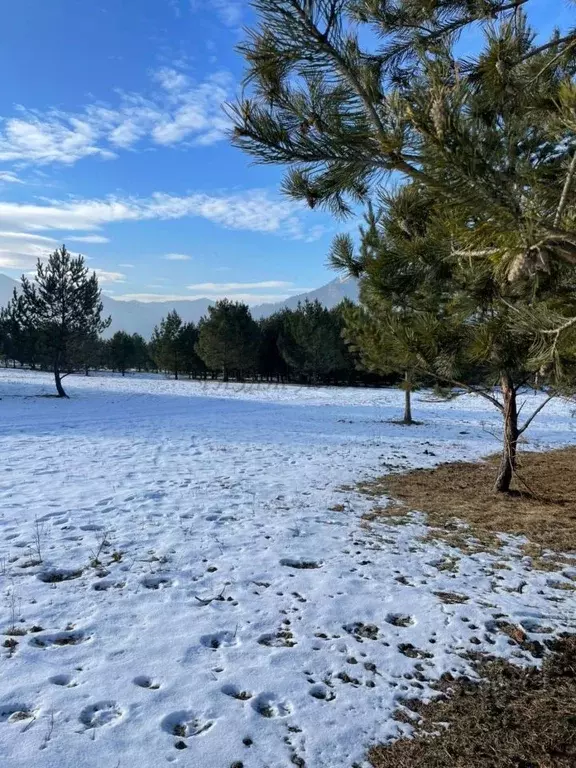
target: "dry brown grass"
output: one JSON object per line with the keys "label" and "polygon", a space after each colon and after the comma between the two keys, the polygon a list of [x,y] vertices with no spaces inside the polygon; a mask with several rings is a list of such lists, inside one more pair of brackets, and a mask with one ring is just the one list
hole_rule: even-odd
{"label": "dry brown grass", "polygon": [[573,768],[576,764],[576,635],[556,641],[551,655],[544,660],[542,672],[533,668],[522,669],[503,661],[481,661],[476,665],[483,680],[479,683],[464,679],[455,682],[445,678],[441,687],[450,696],[427,704],[417,701],[407,702],[408,708],[398,711],[397,720],[411,723],[410,709],[419,719],[415,739],[403,738],[389,745],[379,745],[370,750],[368,759],[375,768]]}
{"label": "dry brown grass", "polygon": [[[432,469],[416,470],[401,474],[393,474],[359,485],[361,491],[376,498],[385,495],[394,499],[389,505],[376,507],[367,519],[373,519],[384,516],[393,518],[414,510],[427,513],[428,523],[435,528],[431,535],[468,551],[475,549],[498,548],[498,532],[525,536],[532,542],[525,552],[534,558],[536,567],[547,568],[549,561],[541,558],[541,548],[548,548],[560,552],[576,552],[576,448],[568,448],[544,453],[523,453],[520,458],[520,466],[513,492],[508,495],[494,493],[492,489],[495,476],[497,458],[491,457],[482,462],[468,463],[461,462],[444,464]],[[463,520],[471,527],[466,532],[454,520]]]}

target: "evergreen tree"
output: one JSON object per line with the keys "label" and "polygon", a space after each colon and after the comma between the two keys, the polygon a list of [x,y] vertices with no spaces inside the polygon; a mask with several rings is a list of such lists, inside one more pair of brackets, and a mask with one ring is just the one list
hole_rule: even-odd
{"label": "evergreen tree", "polygon": [[196,350],[208,369],[220,372],[226,382],[232,374],[241,379],[249,372],[255,370],[257,363],[259,336],[259,329],[246,304],[222,299],[208,309],[208,317],[202,318],[198,326],[198,339]]}
{"label": "evergreen tree", "polygon": [[287,313],[285,318],[284,331],[279,340],[280,351],[290,369],[309,383],[319,383],[345,367],[344,352],[340,326],[336,316],[332,314],[317,301],[306,301],[298,306],[297,310]]}
{"label": "evergreen tree", "polygon": [[182,321],[177,312],[174,310],[169,312],[166,318],[163,318],[159,326],[154,329],[150,346],[151,354],[158,368],[168,371],[174,374],[175,379],[178,379],[178,375],[182,368],[182,357],[180,343],[180,335],[182,328]]}
{"label": "evergreen tree", "polygon": [[[496,488],[507,491],[515,467],[517,439],[532,417],[520,428],[516,398],[520,387],[547,372],[549,382],[560,387],[573,350],[576,316],[568,268],[576,263],[576,85],[576,30],[537,41],[522,9],[533,7],[530,0],[455,1],[378,3],[371,0],[255,0],[260,25],[242,48],[254,92],[232,108],[235,143],[263,162],[288,165],[284,188],[291,197],[347,215],[352,204],[380,196],[382,179],[394,172],[399,183],[412,185],[413,199],[426,210],[426,233],[405,232],[406,259],[384,232],[384,243],[364,281],[362,297],[374,335],[382,333],[395,358],[405,356],[406,364],[451,383],[474,359],[501,389],[501,401],[484,389],[483,393],[503,414],[504,449]],[[446,291],[435,313],[417,305],[407,314],[383,292],[388,270],[398,280],[406,269],[422,295],[425,260],[413,250],[413,241],[422,239],[430,250],[429,266],[434,274],[448,268]],[[458,36],[472,26],[484,37],[479,54],[462,60],[457,45]],[[349,260],[351,273],[363,269],[362,258]],[[406,224],[400,216],[393,217],[398,231]]]}
{"label": "evergreen tree", "polygon": [[2,352],[5,358],[18,362],[22,365],[28,365],[33,369],[44,361],[45,353],[41,330],[24,321],[24,308],[21,299],[15,289],[12,299],[0,314],[0,325],[2,329]]}
{"label": "evergreen tree", "polygon": [[133,365],[138,371],[147,370],[150,364],[150,357],[147,343],[143,337],[137,333],[132,334],[133,354]]}
{"label": "evergreen tree", "polygon": [[194,376],[205,372],[205,364],[198,354],[196,350],[199,334],[198,329],[192,321],[184,324],[180,331],[179,338],[179,342],[182,365],[182,369],[190,376]]}
{"label": "evergreen tree", "polygon": [[135,362],[135,342],[134,337],[123,331],[117,331],[108,342],[108,352],[109,362],[112,368],[121,372],[123,377],[127,369],[131,368]]}
{"label": "evergreen tree", "polygon": [[258,370],[259,374],[269,380],[283,381],[288,375],[288,367],[280,349],[280,339],[285,333],[285,323],[290,310],[282,310],[258,321],[260,341],[258,353]]}
{"label": "evergreen tree", "polygon": [[[555,365],[551,365],[538,332],[518,319],[536,307],[544,314],[554,315],[557,307],[576,313],[576,278],[570,265],[555,261],[548,273],[531,282],[529,292],[522,283],[498,280],[489,264],[483,261],[469,261],[453,254],[452,243],[442,228],[443,204],[434,202],[425,188],[401,187],[388,198],[388,203],[376,230],[369,233],[370,245],[358,258],[348,248],[348,257],[355,270],[361,273],[361,305],[347,313],[348,337],[358,349],[365,364],[375,368],[392,364],[483,397],[501,412],[503,421],[503,450],[495,485],[496,491],[508,491],[516,468],[518,440],[547,401],[564,388],[570,388],[576,360],[576,337],[573,331],[557,342]],[[547,399],[520,424],[519,391],[528,386],[535,387],[549,386]],[[476,382],[470,384],[472,368]]]}
{"label": "evergreen tree", "polygon": [[25,276],[21,277],[21,292],[13,298],[8,309],[18,327],[40,335],[54,374],[56,388],[59,397],[67,397],[61,380],[78,365],[83,345],[103,331],[110,324],[110,319],[102,320],[101,315],[103,309],[96,273],[90,275],[82,256],[72,257],[63,246],[51,254],[46,263],[38,261],[35,279],[33,283]]}

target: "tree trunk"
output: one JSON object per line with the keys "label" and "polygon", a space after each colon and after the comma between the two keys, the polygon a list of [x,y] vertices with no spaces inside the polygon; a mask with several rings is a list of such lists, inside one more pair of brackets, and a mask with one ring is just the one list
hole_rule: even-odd
{"label": "tree trunk", "polygon": [[517,463],[517,445],[519,436],[518,423],[518,414],[516,392],[509,376],[505,375],[500,379],[504,402],[504,409],[503,448],[497,477],[494,487],[494,491],[508,494]]}
{"label": "tree trunk", "polygon": [[411,399],[412,385],[410,379],[409,373],[405,371],[404,380],[404,385],[403,385],[405,397],[404,412],[403,423],[406,425],[411,425],[414,423],[412,418],[411,403]]}
{"label": "tree trunk", "polygon": [[54,364],[54,373],[55,383],[58,395],[58,397],[62,398],[66,398],[68,397],[62,385],[61,380],[61,376],[59,368],[59,364],[57,359]]}

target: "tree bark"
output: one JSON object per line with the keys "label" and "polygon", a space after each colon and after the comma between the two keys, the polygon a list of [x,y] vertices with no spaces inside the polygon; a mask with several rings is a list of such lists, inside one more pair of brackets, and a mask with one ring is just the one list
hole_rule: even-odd
{"label": "tree bark", "polygon": [[403,385],[405,397],[403,423],[407,425],[411,425],[414,423],[412,418],[411,403],[411,398],[412,386],[408,372],[405,372],[404,381],[404,385]]}
{"label": "tree bark", "polygon": [[55,359],[54,366],[54,373],[55,383],[58,395],[58,397],[63,398],[68,398],[68,397],[62,385],[61,380],[61,375],[59,367],[59,361]]}
{"label": "tree bark", "polygon": [[503,437],[503,448],[498,473],[494,487],[494,491],[508,494],[517,463],[517,445],[519,436],[518,419],[518,413],[516,393],[510,376],[504,375],[501,380],[501,385],[504,402],[503,416],[504,420]]}

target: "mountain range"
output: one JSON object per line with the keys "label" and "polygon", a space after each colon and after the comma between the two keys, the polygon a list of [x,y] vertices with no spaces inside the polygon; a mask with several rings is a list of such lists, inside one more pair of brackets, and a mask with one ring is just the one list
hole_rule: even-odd
{"label": "mountain range", "polygon": [[[155,326],[172,310],[176,310],[184,321],[197,323],[201,317],[207,313],[208,307],[214,304],[214,300],[207,298],[188,300],[157,302],[121,301],[103,294],[104,315],[112,317],[112,323],[104,335],[109,336],[120,329],[130,333],[140,333],[146,340],[150,337]],[[266,317],[284,308],[296,308],[299,302],[318,300],[321,304],[330,309],[346,298],[356,302],[358,295],[357,281],[352,278],[337,278],[313,291],[290,297],[282,302],[256,305],[251,307],[251,313],[255,319]],[[19,283],[6,275],[0,273],[0,307],[5,306],[11,298],[14,288],[18,287]]]}

